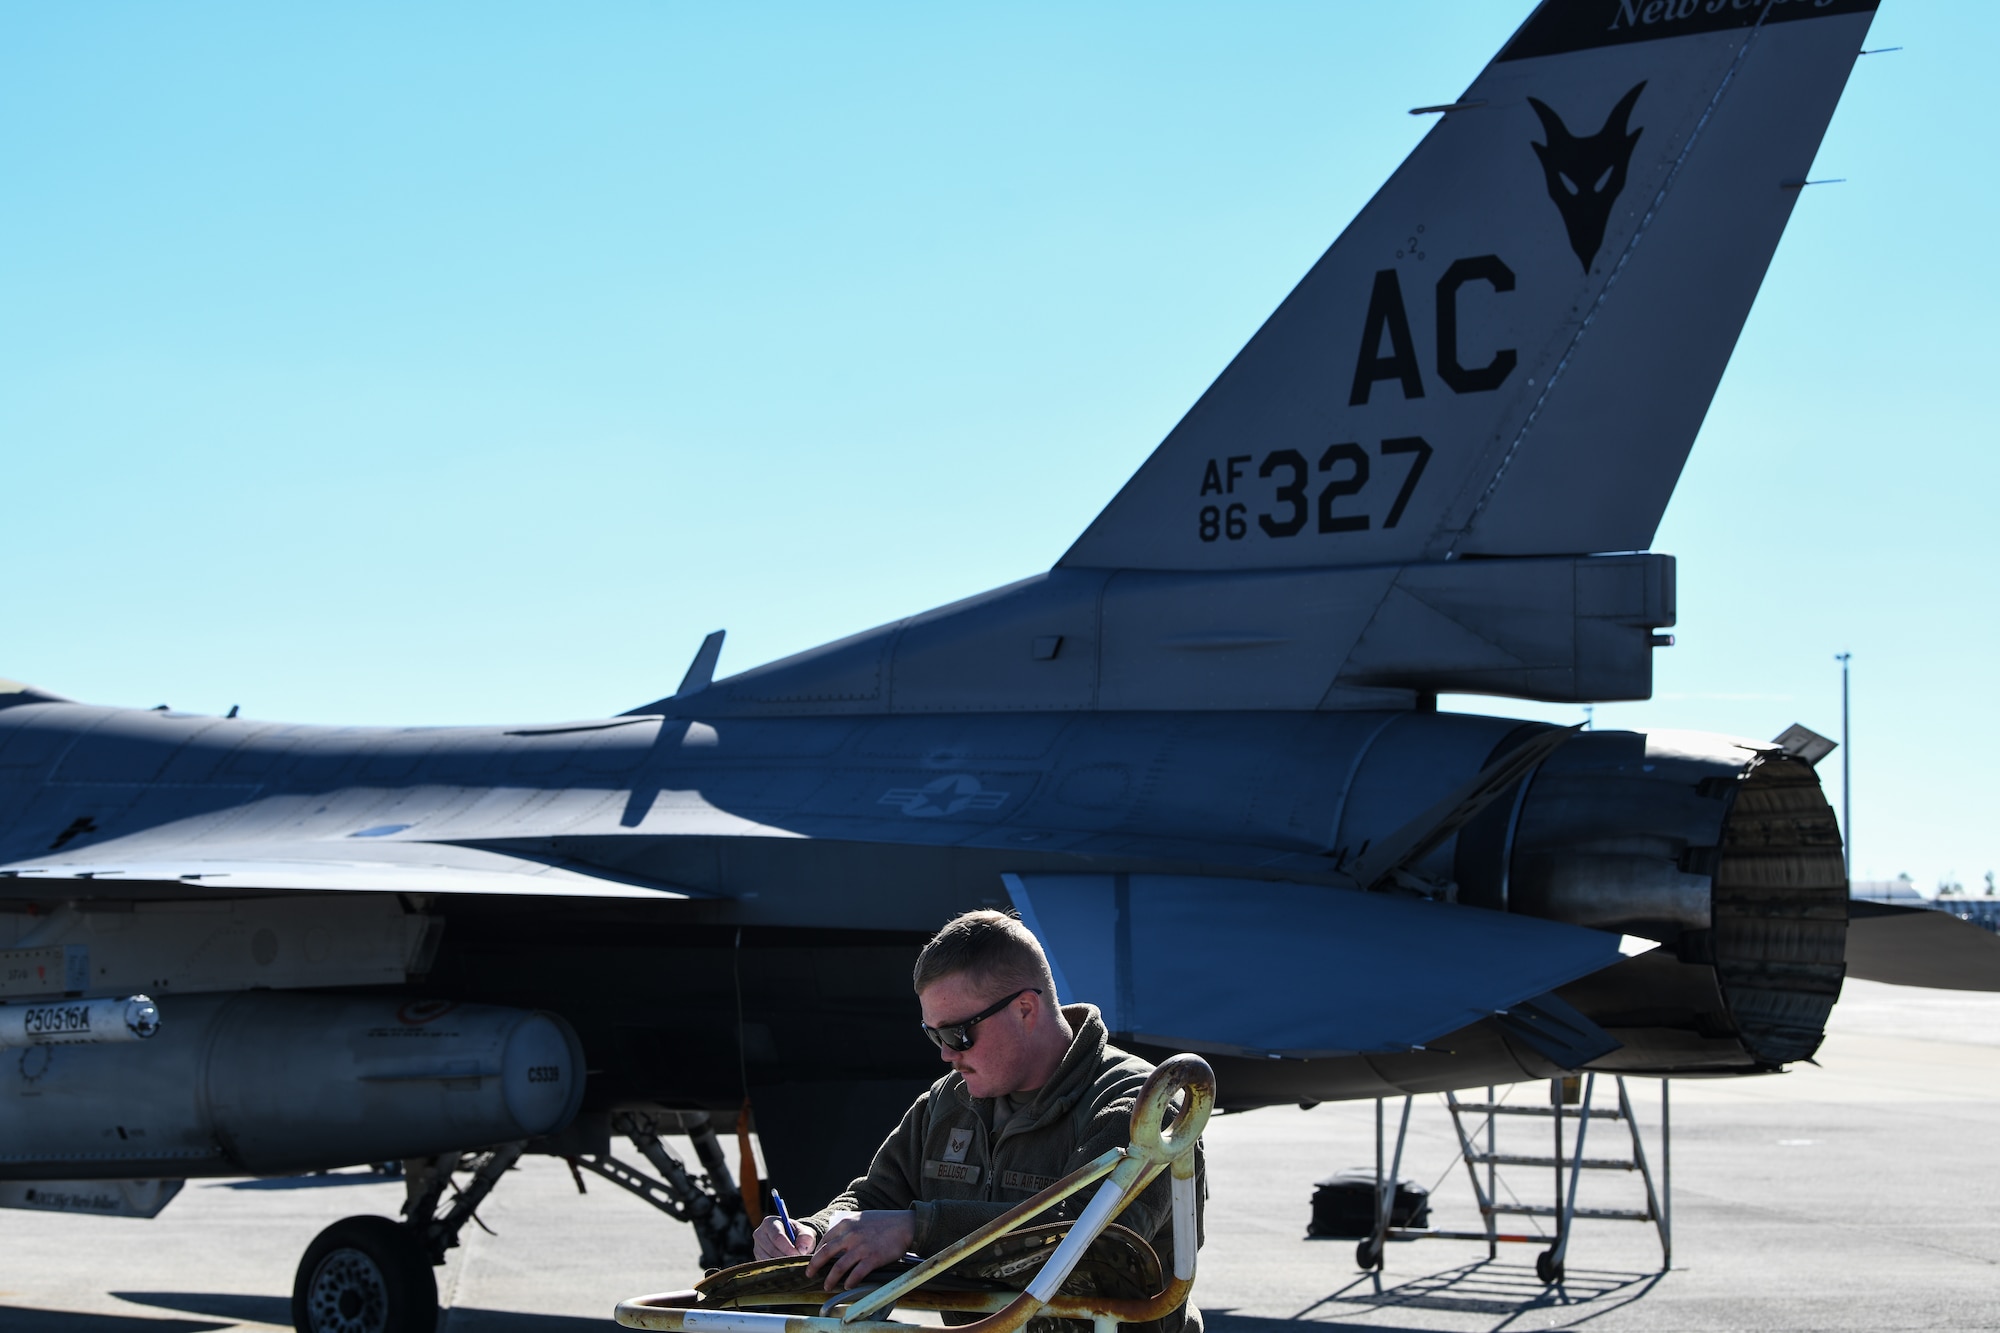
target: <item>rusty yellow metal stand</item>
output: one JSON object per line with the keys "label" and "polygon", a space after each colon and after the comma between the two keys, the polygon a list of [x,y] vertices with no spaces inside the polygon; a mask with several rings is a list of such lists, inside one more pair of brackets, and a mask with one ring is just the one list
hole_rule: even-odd
{"label": "rusty yellow metal stand", "polygon": [[[834,1296],[816,1316],[743,1309],[723,1301],[709,1302],[699,1290],[636,1297],[617,1305],[616,1320],[623,1327],[671,1333],[904,1333],[916,1326],[889,1318],[896,1308],[985,1314],[960,1333],[1014,1333],[1038,1315],[1090,1320],[1099,1333],[1164,1317],[1186,1301],[1195,1275],[1197,1244],[1195,1146],[1214,1106],[1215,1080],[1209,1064],[1187,1053],[1163,1062],[1143,1087],[1133,1112],[1129,1144],[1109,1151],[950,1246],[884,1284]],[[1174,1270],[1157,1293],[1142,1299],[1069,1296],[1059,1291],[1089,1247],[1163,1170],[1171,1177]],[[926,1285],[996,1240],[1027,1227],[1036,1216],[1094,1184],[1098,1187],[1079,1217],[1022,1291],[926,1290]],[[759,1305],[809,1305],[825,1294],[801,1292],[775,1301],[767,1291],[757,1298]],[[1183,1102],[1168,1125],[1167,1120],[1177,1096]]]}

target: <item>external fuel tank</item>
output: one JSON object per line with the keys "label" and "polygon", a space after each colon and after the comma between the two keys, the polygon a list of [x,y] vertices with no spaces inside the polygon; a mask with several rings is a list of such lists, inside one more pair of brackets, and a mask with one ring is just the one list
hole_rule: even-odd
{"label": "external fuel tank", "polygon": [[161,1032],[146,1043],[30,1047],[0,1053],[0,1179],[104,1179],[276,1174],[417,1156],[527,1138],[560,1129],[575,1114],[583,1094],[582,1047],[567,1022],[552,1014],[497,1006],[350,995],[251,991],[177,996],[162,1004]]}

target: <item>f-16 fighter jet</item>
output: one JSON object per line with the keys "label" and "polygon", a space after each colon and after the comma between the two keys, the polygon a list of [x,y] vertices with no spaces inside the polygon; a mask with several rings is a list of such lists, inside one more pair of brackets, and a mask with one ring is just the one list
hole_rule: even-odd
{"label": "f-16 fighter jet", "polygon": [[775,1182],[806,1211],[834,1195],[937,1066],[909,989],[915,951],[944,919],[982,905],[1015,908],[1051,954],[1061,999],[1096,1002],[1120,1046],[1204,1053],[1231,1108],[1509,1083],[1571,1069],[1718,1075],[1767,1071],[1812,1056],[1854,955],[1839,833],[1804,746],[1689,733],[1589,732],[1436,708],[1440,693],[1574,703],[1645,699],[1675,611],[1674,558],[1648,548],[1870,24],[1875,0],[1546,0],[1438,119],[1420,144],[1058,562],[1017,582],[742,673],[716,677],[721,634],[708,638],[676,691],[610,718],[455,728],[320,727],[94,706],[16,685],[0,697],[0,1182],[127,1213],[157,1213],[181,1179],[404,1162],[406,1215],[339,1222],[305,1251],[294,1304],[301,1329],[409,1333],[434,1316],[433,1265],[521,1152],[560,1153],[695,1225],[710,1264],[745,1254],[754,1203],[724,1146],[749,1106]]}

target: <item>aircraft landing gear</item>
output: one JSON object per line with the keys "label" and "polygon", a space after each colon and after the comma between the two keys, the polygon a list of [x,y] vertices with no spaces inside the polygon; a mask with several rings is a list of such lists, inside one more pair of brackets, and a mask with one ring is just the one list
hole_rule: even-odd
{"label": "aircraft landing gear", "polygon": [[[478,1153],[448,1153],[401,1163],[406,1195],[400,1222],[385,1217],[355,1216],[328,1227],[309,1247],[294,1278],[293,1317],[297,1333],[434,1333],[438,1318],[436,1281],[432,1271],[457,1244],[463,1227],[529,1145],[522,1140]],[[694,1228],[704,1269],[726,1267],[752,1258],[752,1233],[746,1206],[711,1118],[705,1111],[617,1112],[607,1126],[627,1139],[659,1173],[658,1179],[602,1151],[565,1156],[573,1170],[592,1172]],[[661,1138],[667,1133],[687,1134],[702,1171],[691,1170]],[[454,1174],[470,1171],[470,1178],[454,1183]]]}
{"label": "aircraft landing gear", "polygon": [[[376,1216],[353,1216],[329,1226],[309,1245],[295,1276],[291,1313],[297,1333],[434,1333],[438,1320],[438,1295],[434,1269],[457,1243],[462,1227],[526,1147],[525,1141],[505,1145],[482,1154],[453,1153],[406,1162],[404,1222]],[[452,1185],[453,1172],[470,1164],[473,1178],[462,1188]],[[435,1214],[447,1188],[455,1188],[456,1196],[442,1217]]]}
{"label": "aircraft landing gear", "polygon": [[[433,1266],[441,1265],[448,1250],[457,1246],[460,1232],[505,1173],[519,1160],[527,1146],[526,1140],[504,1144],[483,1153],[450,1153],[428,1158],[412,1159],[405,1163],[406,1199],[402,1209],[406,1226],[418,1237]],[[472,1178],[462,1189],[453,1183],[453,1173],[469,1166]],[[447,1187],[454,1191],[451,1207],[441,1216],[436,1215]]]}
{"label": "aircraft landing gear", "polygon": [[309,1246],[297,1270],[292,1298],[293,1326],[302,1333],[433,1333],[437,1322],[437,1287],[430,1260],[418,1238],[407,1227],[383,1216],[354,1216],[328,1226]]}
{"label": "aircraft landing gear", "polygon": [[[752,1230],[745,1206],[710,1117],[706,1113],[662,1111],[643,1113],[627,1111],[612,1116],[611,1129],[629,1139],[659,1174],[658,1180],[608,1154],[581,1154],[567,1158],[572,1168],[587,1170],[693,1227],[700,1249],[700,1263],[706,1271],[749,1261],[753,1257]],[[704,1173],[694,1174],[661,1139],[665,1133],[686,1133]]]}

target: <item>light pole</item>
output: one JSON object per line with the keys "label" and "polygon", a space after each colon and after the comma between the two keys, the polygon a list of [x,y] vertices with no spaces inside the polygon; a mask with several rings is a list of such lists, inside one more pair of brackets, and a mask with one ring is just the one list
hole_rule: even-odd
{"label": "light pole", "polygon": [[1841,666],[1842,715],[1841,720],[1843,864],[1851,894],[1852,884],[1851,761],[1849,729],[1849,682],[1851,651],[1835,655]]}

